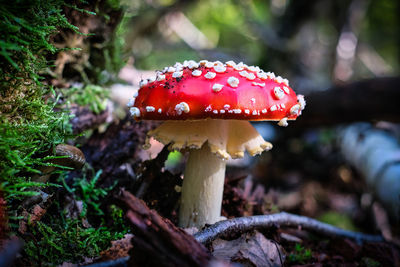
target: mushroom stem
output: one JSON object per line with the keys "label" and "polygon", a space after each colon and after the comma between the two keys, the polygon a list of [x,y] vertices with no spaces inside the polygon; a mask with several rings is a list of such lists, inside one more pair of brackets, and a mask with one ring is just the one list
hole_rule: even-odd
{"label": "mushroom stem", "polygon": [[248,121],[236,120],[222,120],[204,119],[206,120],[178,121],[169,120],[165,122],[155,129],[149,132],[145,147],[150,147],[149,139],[152,137],[166,145],[169,144],[170,150],[176,150],[189,149],[189,157],[184,175],[184,179],[182,191],[182,202],[180,212],[180,227],[190,227],[195,226],[200,228],[207,224],[212,224],[220,219],[220,215],[224,181],[226,162],[224,161],[230,158],[242,158],[246,150],[252,156],[259,154],[266,150],[270,150],[273,146],[268,142],[266,142],[253,126]]}
{"label": "mushroom stem", "polygon": [[201,149],[190,149],[189,156],[184,174],[184,178],[182,191],[181,204],[179,215],[179,223],[180,227],[195,227],[200,228],[207,224],[212,224],[220,220],[225,173],[226,161],[212,153],[207,142],[202,145]]}

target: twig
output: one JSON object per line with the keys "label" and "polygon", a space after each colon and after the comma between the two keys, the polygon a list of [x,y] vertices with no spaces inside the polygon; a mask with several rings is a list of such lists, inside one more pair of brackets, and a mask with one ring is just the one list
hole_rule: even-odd
{"label": "twig", "polygon": [[127,257],[119,258],[119,259],[102,262],[96,263],[89,265],[84,265],[87,267],[128,267],[128,263],[130,258],[128,255]]}
{"label": "twig", "polygon": [[199,232],[194,235],[195,239],[201,243],[205,244],[210,242],[219,237],[235,232],[241,233],[257,229],[263,229],[274,226],[285,227],[298,227],[330,237],[340,237],[352,239],[359,243],[366,242],[377,242],[384,241],[381,236],[371,235],[341,229],[325,223],[307,217],[290,214],[285,212],[275,214],[236,218],[228,220],[221,221]]}

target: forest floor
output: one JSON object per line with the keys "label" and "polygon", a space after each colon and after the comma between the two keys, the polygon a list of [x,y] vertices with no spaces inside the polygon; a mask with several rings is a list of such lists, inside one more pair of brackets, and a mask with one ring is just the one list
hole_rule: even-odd
{"label": "forest floor", "polygon": [[[181,261],[191,266],[282,266],[332,265],[361,266],[400,266],[399,227],[373,195],[360,174],[345,161],[338,147],[335,128],[296,128],[295,121],[287,128],[279,128],[266,123],[256,123],[257,129],[270,134],[274,148],[256,157],[229,161],[227,167],[222,209],[222,215],[228,219],[246,216],[275,214],[282,211],[309,217],[347,230],[383,236],[386,242],[360,242],[347,238],[322,235],[299,227],[287,227],[276,225],[243,233],[234,231],[228,235],[205,244],[206,250],[189,235],[183,235],[176,227],[185,158],[185,154],[171,153],[161,145],[154,142],[151,151],[142,150],[147,131],[155,127],[157,122],[135,122],[122,107],[113,108],[96,115],[83,108],[75,108],[75,117],[72,122],[74,129],[80,132],[95,128],[88,137],[82,136],[76,140],[84,154],[91,168],[72,172],[64,179],[64,188],[43,190],[52,196],[49,206],[31,210],[28,215],[31,225],[49,218],[58,217],[61,210],[66,211],[66,218],[79,219],[85,228],[100,232],[103,225],[123,225],[124,229],[112,243],[111,248],[103,250],[99,256],[77,257],[74,262],[96,266],[105,261],[109,261],[107,266],[119,266],[121,258],[129,257],[133,266],[142,266],[143,260],[155,259],[149,266],[175,266],[164,262],[170,257],[181,265]],[[185,252],[167,248],[174,243],[187,244],[201,255],[188,261]],[[123,208],[129,218],[119,222],[112,221],[115,217],[110,206]],[[33,238],[35,245],[40,243],[34,232],[30,232],[30,225],[21,224],[18,231]],[[147,203],[145,207],[131,201],[129,197],[121,198],[121,192],[127,192]],[[76,177],[88,177],[94,170],[102,170],[92,181],[83,182]],[[16,263],[29,264],[31,255],[24,254]],[[82,214],[82,202],[87,204],[84,219],[75,214]],[[132,207],[139,205],[139,215],[132,216]],[[67,244],[77,251],[83,244]],[[163,229],[170,236],[169,240],[163,239]],[[62,266],[77,266],[66,260]],[[155,234],[152,225],[160,227]],[[149,241],[147,235],[152,236],[153,240]],[[101,247],[110,247],[109,243]],[[140,228],[141,223],[147,227]],[[191,233],[196,231],[188,228]],[[113,233],[106,232],[112,237]]]}
{"label": "forest floor", "polygon": [[[265,266],[269,265],[302,266],[312,265],[383,266],[400,266],[399,229],[390,219],[382,205],[373,197],[360,174],[346,163],[337,147],[334,128],[324,129],[291,130],[287,128],[279,131],[279,137],[273,138],[274,149],[255,158],[229,162],[226,175],[222,213],[227,218],[271,214],[283,211],[305,216],[348,230],[371,234],[382,235],[392,242],[359,242],[347,238],[322,236],[299,228],[274,227],[248,233],[233,233],[224,239],[218,239],[207,245],[208,251],[216,258],[227,263],[239,263],[243,266]],[[181,156],[174,160],[169,157],[166,168],[165,163],[169,153],[165,148],[152,160],[139,163],[133,173],[141,177],[140,184],[135,187],[127,186],[128,182],[120,181],[124,188],[144,200],[150,209],[154,209],[158,214],[176,224],[179,204],[179,191],[185,158]],[[155,251],[149,250],[148,258]],[[141,151],[137,155],[147,154]],[[134,251],[131,257],[135,257]]]}

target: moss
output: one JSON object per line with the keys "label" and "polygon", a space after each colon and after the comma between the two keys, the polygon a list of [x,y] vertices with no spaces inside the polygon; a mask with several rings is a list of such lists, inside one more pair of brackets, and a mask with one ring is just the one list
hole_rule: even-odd
{"label": "moss", "polygon": [[[123,211],[113,203],[106,208],[109,212],[105,213],[100,207],[100,202],[102,204],[113,187],[101,188],[97,184],[101,171],[88,170],[89,177],[84,176],[80,178],[76,176],[69,187],[64,180],[64,186],[70,198],[82,204],[82,209],[77,218],[71,218],[71,215],[66,216],[68,210],[61,208],[59,202],[55,202],[46,214],[42,220],[34,225],[30,225],[29,232],[34,235],[25,238],[26,244],[24,250],[25,257],[34,262],[34,265],[47,265],[51,266],[60,264],[67,262],[79,263],[83,262],[85,257],[96,257],[102,251],[109,247],[112,241],[120,239],[128,232],[128,228],[123,217]],[[66,178],[65,174],[60,180]]]}
{"label": "moss", "polygon": [[309,262],[312,258],[312,253],[310,249],[307,249],[302,246],[303,245],[297,244],[296,244],[293,252],[289,254],[288,258],[288,262],[291,264],[297,263],[300,264],[305,264]]}
{"label": "moss", "polygon": [[68,9],[66,13],[71,20],[78,24],[80,29],[89,35],[85,39],[78,33],[69,31],[65,33],[55,36],[54,40],[58,47],[75,47],[80,49],[63,51],[61,56],[53,57],[57,65],[52,73],[57,80],[64,80],[68,82],[75,81],[79,83],[92,84],[103,86],[113,83],[118,79],[116,74],[125,63],[122,56],[123,46],[123,40],[119,31],[119,24],[124,10],[120,6],[116,7],[119,1],[90,1],[84,5],[85,9],[93,9],[96,13],[96,17],[89,14],[77,14],[76,9]]}
{"label": "moss", "polygon": [[333,211],[328,211],[320,216],[318,219],[322,222],[324,222],[341,228],[352,231],[356,231],[358,230],[353,223],[351,218],[348,215],[340,213]]}
{"label": "moss", "polygon": [[40,77],[37,72],[42,70],[47,66],[45,57],[46,53],[53,53],[57,52],[57,48],[49,41],[52,34],[56,33],[59,28],[67,28],[72,30],[78,32],[77,28],[68,22],[62,12],[64,1],[58,0],[51,0],[47,1],[37,0],[21,0],[17,1],[2,1],[0,8],[0,55],[4,60],[0,61],[0,76],[10,78],[4,81],[7,85],[12,78],[28,78],[40,84]]}
{"label": "moss", "polygon": [[[58,101],[51,87],[45,84],[40,74],[44,72],[48,65],[45,55],[55,53],[59,50],[50,41],[50,37],[63,27],[77,32],[76,27],[69,23],[61,11],[65,1],[53,0],[48,1],[34,0],[21,0],[17,1],[2,1],[0,8],[0,116],[0,181],[9,205],[13,208],[14,200],[34,194],[34,187],[40,183],[30,183],[32,177],[41,174],[41,166],[49,165],[48,160],[54,146],[65,141],[70,133],[69,118],[65,111],[54,112],[55,106]],[[19,188],[18,192],[15,188]]]}
{"label": "moss", "polygon": [[[68,123],[69,117],[65,112],[53,112],[54,104],[44,103],[39,99],[35,99],[30,101],[23,99],[17,101],[19,104],[18,110],[27,116],[14,116],[12,122],[8,121],[6,116],[0,116],[0,168],[1,186],[9,204],[13,204],[13,200],[20,199],[24,196],[29,196],[33,194],[33,183],[28,186],[24,186],[25,183],[30,181],[32,177],[41,175],[41,167],[50,165],[49,160],[52,156],[52,150],[54,146],[64,141],[71,131]],[[14,188],[19,188],[18,192]],[[39,186],[40,182],[35,184]]]}
{"label": "moss", "polygon": [[[120,50],[121,39],[113,35],[117,22],[112,15],[107,18],[107,12],[110,8],[120,15],[119,1],[103,1],[17,0],[15,1],[1,1],[0,10],[0,187],[7,202],[11,229],[15,231],[18,226],[20,204],[27,198],[38,194],[38,190],[47,187],[48,192],[53,192],[60,184],[37,182],[52,159],[56,145],[65,142],[73,137],[66,102],[72,102],[82,105],[88,105],[94,112],[99,113],[105,108],[104,100],[108,95],[105,89],[96,85],[111,82],[110,78],[122,65]],[[100,172],[89,177],[75,178],[73,184],[66,188],[73,199],[81,201],[86,208],[79,218],[67,217],[58,205],[63,199],[57,197],[42,219],[34,225],[29,225],[27,233],[22,238],[26,241],[22,255],[33,265],[56,265],[66,261],[79,262],[85,257],[93,257],[110,245],[110,241],[121,238],[127,231],[123,221],[121,210],[115,206],[109,206],[110,214],[105,213],[100,204],[112,188],[98,188],[97,181]],[[63,92],[63,102],[57,95],[58,89],[53,89],[52,84],[64,84],[69,78],[57,75],[56,59],[59,53],[76,53],[79,60],[75,66],[89,58],[89,71],[85,69],[77,79],[86,82],[82,87]],[[104,31],[104,36],[85,41],[94,35],[80,33],[78,27],[69,22],[80,23],[87,18],[95,20],[101,24],[105,20],[112,21],[110,29]],[[61,45],[55,42],[56,37],[65,33],[78,37],[89,46],[97,47],[92,50],[80,50],[73,45]],[[72,176],[66,169],[59,169],[53,173],[52,178]],[[119,222],[112,225],[105,224],[115,217]],[[93,58],[99,59],[100,65],[94,63]],[[90,9],[102,14],[96,16]]]}
{"label": "moss", "polygon": [[109,97],[109,91],[103,87],[95,85],[90,84],[83,87],[84,88],[74,87],[70,88],[62,91],[70,102],[75,103],[81,106],[88,106],[92,112],[98,114],[106,109],[106,104]]}
{"label": "moss", "polygon": [[33,240],[25,244],[25,252],[34,265],[47,265],[52,266],[68,262],[78,263],[83,261],[85,257],[93,257],[98,256],[100,252],[110,246],[110,241],[120,239],[124,236],[124,233],[110,231],[107,227],[85,227],[81,220],[61,219],[59,215],[58,218],[54,216],[52,222],[46,223],[38,222],[36,226],[31,228],[31,232],[36,236]]}
{"label": "moss", "polygon": [[89,209],[94,216],[101,216],[105,214],[100,207],[101,201],[116,184],[107,188],[102,188],[97,186],[97,182],[102,172],[101,169],[95,173],[91,179],[87,179],[85,174],[83,178],[75,178],[73,184],[72,188],[64,183],[65,188],[67,189],[69,193],[73,194],[75,199],[82,201],[83,207],[81,215],[87,217]]}
{"label": "moss", "polygon": [[378,267],[382,266],[382,264],[375,260],[371,258],[367,257],[363,257],[361,260],[361,262],[360,266],[373,267]]}

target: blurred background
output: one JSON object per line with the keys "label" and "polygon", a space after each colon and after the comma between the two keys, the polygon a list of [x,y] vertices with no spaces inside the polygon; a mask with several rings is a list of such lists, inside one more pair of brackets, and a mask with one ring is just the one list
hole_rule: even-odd
{"label": "blurred background", "polygon": [[340,83],[367,78],[397,74],[399,66],[399,20],[396,15],[399,11],[398,2],[389,0],[377,1],[358,0],[354,1],[325,1],[321,0],[299,1],[274,0],[270,1],[171,1],[126,1],[127,9],[121,29],[124,35],[125,48],[131,64],[139,69],[152,70],[159,69],[190,58],[196,60],[204,59],[225,61],[229,60],[242,61],[250,65],[258,65],[266,71],[273,71],[289,79],[298,93],[306,93],[312,90],[325,90],[335,83]]}

